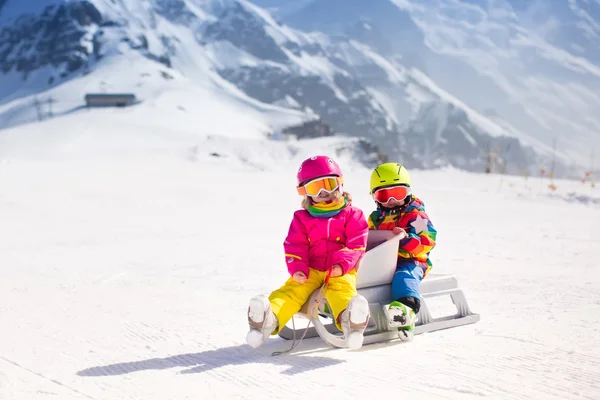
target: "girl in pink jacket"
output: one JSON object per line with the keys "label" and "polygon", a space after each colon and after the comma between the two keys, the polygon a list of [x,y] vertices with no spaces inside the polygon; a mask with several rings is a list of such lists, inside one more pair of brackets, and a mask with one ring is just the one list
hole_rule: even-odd
{"label": "girl in pink jacket", "polygon": [[246,341],[253,347],[259,347],[271,334],[277,334],[302,306],[313,292],[323,286],[329,272],[330,276],[324,295],[335,318],[337,327],[345,334],[349,348],[358,348],[362,346],[363,336],[369,317],[369,306],[365,298],[356,293],[356,266],[366,247],[368,231],[368,224],[362,211],[351,205],[351,195],[342,191],[343,175],[337,163],[327,156],[315,156],[304,161],[297,174],[297,191],[303,198],[302,209],[295,212],[284,244],[285,258],[290,277],[283,286],[267,296],[259,295],[250,300],[248,311],[249,330]]}

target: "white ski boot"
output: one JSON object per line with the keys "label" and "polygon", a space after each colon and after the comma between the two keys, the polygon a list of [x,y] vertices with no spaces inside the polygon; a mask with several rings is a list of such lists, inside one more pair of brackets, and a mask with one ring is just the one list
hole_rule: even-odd
{"label": "white ski boot", "polygon": [[397,329],[399,338],[404,341],[411,341],[414,336],[415,323],[417,322],[417,317],[413,309],[400,302],[393,301],[386,310],[386,313],[389,321],[390,327]]}
{"label": "white ski boot", "polygon": [[264,342],[278,326],[278,321],[276,317],[272,312],[270,302],[267,296],[263,295],[258,295],[250,300],[248,310],[248,321],[250,329],[246,337],[246,341],[251,347],[256,348],[263,344]]}
{"label": "white ski boot", "polygon": [[362,337],[369,321],[370,313],[368,301],[362,295],[355,295],[350,301],[346,310],[342,312],[340,319],[341,325],[349,349],[358,349],[362,346],[364,337]]}

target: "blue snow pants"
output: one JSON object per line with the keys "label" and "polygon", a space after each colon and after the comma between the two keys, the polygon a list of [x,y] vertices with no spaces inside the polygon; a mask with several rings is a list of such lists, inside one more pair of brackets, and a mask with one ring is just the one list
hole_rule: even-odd
{"label": "blue snow pants", "polygon": [[419,286],[424,274],[423,268],[417,262],[410,260],[399,260],[398,262],[396,271],[392,281],[392,298],[395,300],[405,297],[414,297],[420,301]]}

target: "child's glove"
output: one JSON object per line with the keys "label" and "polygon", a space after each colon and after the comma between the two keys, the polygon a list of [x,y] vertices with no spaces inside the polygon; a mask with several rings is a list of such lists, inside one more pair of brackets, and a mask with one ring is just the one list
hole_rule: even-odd
{"label": "child's glove", "polygon": [[336,264],[332,266],[332,269],[330,277],[338,277],[343,275],[343,270],[341,266],[337,264]]}
{"label": "child's glove", "polygon": [[307,276],[302,272],[300,271],[298,271],[294,273],[292,277],[296,282],[300,284],[304,284],[307,280]]}
{"label": "child's glove", "polygon": [[402,228],[398,227],[394,227],[392,231],[394,235],[401,235],[401,239],[405,238],[407,234],[406,235],[406,231]]}

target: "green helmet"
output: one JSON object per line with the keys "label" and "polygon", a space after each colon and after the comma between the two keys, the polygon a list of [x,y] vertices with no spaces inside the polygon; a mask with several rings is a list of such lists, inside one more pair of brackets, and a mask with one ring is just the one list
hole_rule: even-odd
{"label": "green helmet", "polygon": [[370,182],[370,195],[377,189],[386,186],[403,185],[410,187],[411,185],[411,179],[405,167],[397,163],[384,163],[375,168],[371,175]]}

